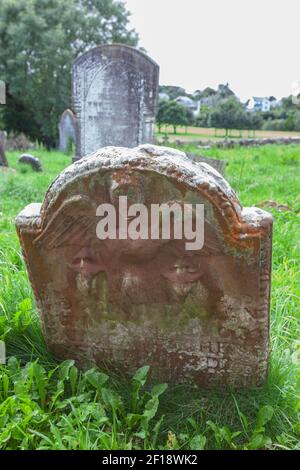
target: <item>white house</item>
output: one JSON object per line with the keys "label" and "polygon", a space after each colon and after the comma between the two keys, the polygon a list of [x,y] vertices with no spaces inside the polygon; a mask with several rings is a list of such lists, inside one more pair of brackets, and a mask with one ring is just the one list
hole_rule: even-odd
{"label": "white house", "polygon": [[180,96],[175,99],[176,102],[190,110],[193,114],[195,116],[199,114],[200,110],[200,101],[196,101],[186,96]]}
{"label": "white house", "polygon": [[266,112],[270,111],[271,105],[271,103],[268,97],[251,97],[248,102],[247,106],[247,110],[249,111],[256,112]]}

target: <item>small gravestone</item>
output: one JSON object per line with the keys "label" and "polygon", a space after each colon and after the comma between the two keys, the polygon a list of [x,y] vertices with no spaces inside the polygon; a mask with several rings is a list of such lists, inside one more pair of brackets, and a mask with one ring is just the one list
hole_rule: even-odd
{"label": "small gravestone", "polygon": [[[74,358],[80,366],[95,364],[130,374],[143,365],[150,364],[153,378],[174,383],[189,382],[203,386],[224,385],[238,387],[263,385],[267,374],[269,319],[272,215],[257,208],[243,208],[234,192],[221,175],[208,165],[191,161],[184,153],[170,148],[145,145],[134,149],[109,147],[100,150],[68,167],[51,185],[42,204],[30,204],[17,216],[16,223],[40,315],[45,338],[50,351],[60,358]],[[175,202],[180,213],[187,208],[195,240],[204,232],[204,242],[192,247],[186,243],[192,239],[184,224],[184,234],[170,229],[161,237],[164,219],[160,210],[166,215]],[[113,230],[100,237],[98,228],[112,223]],[[196,215],[199,207],[205,208],[199,227]],[[136,217],[144,212],[147,218],[145,224],[137,223]],[[104,213],[110,213],[110,221],[103,222]],[[152,218],[152,211],[158,207],[157,218]]]}
{"label": "small gravestone", "polygon": [[77,159],[108,145],[132,147],[147,142],[152,142],[157,102],[159,68],[157,64],[141,51],[125,45],[113,44],[97,47],[85,53],[76,59],[73,65],[73,107],[77,118],[78,128],[76,139],[77,146],[76,155]]}
{"label": "small gravestone", "polygon": [[227,161],[223,160],[215,159],[198,155],[190,153],[187,153],[187,156],[192,160],[196,162],[205,163],[209,165],[215,169],[222,175],[224,176],[227,163]]}
{"label": "small gravestone", "polygon": [[38,158],[33,156],[29,154],[24,154],[19,157],[18,163],[21,164],[29,165],[34,171],[38,172],[42,172],[42,166],[40,161]]}
{"label": "small gravestone", "polygon": [[1,131],[0,129],[0,141],[3,145],[5,148],[6,140],[6,133],[5,131]]}
{"label": "small gravestone", "polygon": [[70,109],[66,109],[63,113],[60,120],[58,128],[59,128],[59,150],[65,152],[69,149],[69,144],[70,140],[76,147],[76,119],[74,113]]}
{"label": "small gravestone", "polygon": [[205,163],[209,165],[218,171],[220,174],[224,176],[225,174],[225,169],[227,165],[227,161],[223,160],[215,159],[201,156],[197,156],[196,161],[199,162]]}
{"label": "small gravestone", "polygon": [[8,162],[5,154],[5,150],[6,134],[4,131],[0,131],[0,167],[8,167]]}
{"label": "small gravestone", "polygon": [[202,150],[209,150],[213,147],[210,145],[198,145],[197,147],[201,149]]}

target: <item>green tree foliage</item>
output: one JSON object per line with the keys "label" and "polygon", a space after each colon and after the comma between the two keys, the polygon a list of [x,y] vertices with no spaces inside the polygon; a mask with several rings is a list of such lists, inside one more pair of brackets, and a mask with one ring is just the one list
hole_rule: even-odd
{"label": "green tree foliage", "polygon": [[196,126],[201,127],[209,127],[210,117],[211,108],[208,106],[204,104],[201,104],[201,109],[199,114],[196,118],[195,122]]}
{"label": "green tree foliage", "polygon": [[174,134],[176,134],[178,126],[187,126],[193,124],[193,113],[189,109],[173,100],[167,101],[162,99],[159,104],[158,112],[156,118],[157,123],[160,131],[162,125],[172,125],[174,130]]}
{"label": "green tree foliage", "polygon": [[208,97],[213,96],[217,94],[216,90],[214,90],[214,89],[210,87],[207,87],[203,90],[202,95],[204,97]]}
{"label": "green tree foliage", "polygon": [[63,110],[71,106],[71,63],[77,55],[99,44],[115,42],[136,45],[138,38],[134,30],[128,30],[128,14],[123,3],[113,0],[0,0],[0,76],[7,84],[7,104],[4,108],[2,118],[6,129],[25,133],[33,139],[38,139],[49,147],[56,146],[58,119]]}
{"label": "green tree foliage", "polygon": [[294,130],[296,131],[300,131],[300,111],[298,111],[295,113],[294,120]]}
{"label": "green tree foliage", "polygon": [[169,105],[169,101],[165,100],[160,100],[156,117],[156,121],[159,131],[160,132],[161,132],[161,128],[163,124],[166,124],[167,109]]}
{"label": "green tree foliage", "polygon": [[230,88],[228,83],[224,84],[220,84],[218,85],[218,89],[217,93],[219,94],[220,98],[224,99],[226,98],[235,96],[233,91]]}
{"label": "green tree foliage", "polygon": [[234,97],[230,97],[230,98],[219,101],[215,107],[210,114],[209,124],[213,127],[221,129],[225,129],[227,137],[229,129],[246,129],[250,127],[249,114],[245,110],[242,104]]}
{"label": "green tree foliage", "polygon": [[299,120],[300,106],[294,100],[292,96],[288,96],[281,100],[281,105],[273,108],[268,112],[262,113],[262,128],[265,130],[300,131]]}
{"label": "green tree foliage", "polygon": [[261,129],[263,121],[262,115],[259,113],[247,113],[248,117],[248,125],[244,128],[254,130]]}

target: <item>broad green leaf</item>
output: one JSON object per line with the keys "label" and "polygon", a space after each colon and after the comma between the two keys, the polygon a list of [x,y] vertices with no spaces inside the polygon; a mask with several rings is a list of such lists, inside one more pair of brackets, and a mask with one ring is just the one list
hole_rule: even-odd
{"label": "broad green leaf", "polygon": [[190,449],[193,450],[204,450],[207,439],[206,438],[204,435],[195,435],[190,442]]}

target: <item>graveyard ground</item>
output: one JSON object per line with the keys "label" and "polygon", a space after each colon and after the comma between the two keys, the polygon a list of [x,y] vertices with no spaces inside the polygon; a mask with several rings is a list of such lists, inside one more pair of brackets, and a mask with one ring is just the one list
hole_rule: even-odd
{"label": "graveyard ground", "polygon": [[[201,139],[206,140],[217,140],[225,138],[225,129],[206,128],[189,126],[186,128],[182,126],[177,126],[177,130],[175,135],[172,126],[163,125],[161,128],[161,132],[158,132],[158,128],[156,128],[156,137],[161,141],[167,132],[168,138],[170,142],[174,142],[178,139],[182,139],[186,141],[193,141]],[[229,130],[230,139],[251,138],[278,138],[299,137],[300,133],[292,131],[276,131],[260,130],[252,131],[235,129],[233,130]]]}
{"label": "graveyard ground", "polygon": [[[300,449],[300,261],[300,146],[266,146],[259,148],[237,148],[230,150],[205,150],[202,154],[228,160],[226,176],[238,194],[243,205],[252,205],[271,200],[288,206],[288,210],[280,212],[275,208],[270,209],[274,217],[273,265],[272,289],[270,370],[267,384],[262,389],[234,391],[200,390],[191,386],[164,387],[145,384],[147,368],[141,369],[130,383],[122,377],[108,376],[107,372],[92,370],[81,374],[70,360],[59,364],[47,352],[40,329],[31,290],[14,227],[14,217],[28,203],[42,201],[46,189],[55,176],[71,162],[71,157],[60,153],[38,150],[32,153],[41,158],[45,173],[35,173],[17,164],[18,152],[8,152],[9,165],[17,171],[0,171],[0,339],[5,340],[7,346],[8,364],[0,366],[0,449],[156,449],[160,448],[169,449],[261,449]],[[185,149],[197,154],[197,148],[190,145]]]}

